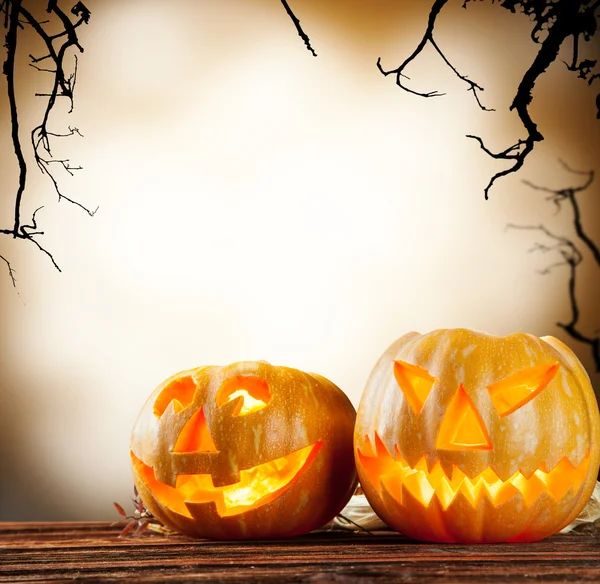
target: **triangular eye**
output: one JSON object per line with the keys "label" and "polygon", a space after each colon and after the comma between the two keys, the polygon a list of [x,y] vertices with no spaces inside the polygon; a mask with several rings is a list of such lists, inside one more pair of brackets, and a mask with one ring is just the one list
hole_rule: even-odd
{"label": "triangular eye", "polygon": [[186,376],[172,381],[162,389],[154,404],[154,415],[161,417],[171,402],[174,401],[174,411],[176,413],[191,404],[196,389],[196,385],[192,377]]}
{"label": "triangular eye", "polygon": [[182,429],[173,448],[172,452],[218,452],[211,436],[202,407],[191,416]]}
{"label": "triangular eye", "polygon": [[558,363],[550,363],[536,366],[522,370],[488,386],[488,390],[493,403],[501,418],[515,411],[538,395],[550,382],[558,370]]}
{"label": "triangular eye", "polygon": [[227,403],[237,400],[237,404],[232,413],[235,416],[244,416],[258,411],[264,408],[270,403],[272,396],[267,382],[255,376],[246,376],[240,375],[227,379],[221,386],[217,394],[216,401],[218,407],[221,407]]}
{"label": "triangular eye", "polygon": [[436,447],[441,450],[492,450],[491,440],[480,415],[473,405],[463,386],[461,384],[458,390],[450,402],[440,428]]}
{"label": "triangular eye", "polygon": [[436,381],[425,369],[396,359],[394,362],[394,376],[406,399],[417,415],[419,414],[432,388]]}

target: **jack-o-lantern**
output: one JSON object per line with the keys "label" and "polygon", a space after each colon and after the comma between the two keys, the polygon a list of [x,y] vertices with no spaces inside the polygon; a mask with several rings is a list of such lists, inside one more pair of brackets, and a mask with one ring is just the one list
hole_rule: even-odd
{"label": "jack-o-lantern", "polygon": [[222,539],[272,538],[306,533],[327,523],[342,509],[351,496],[357,482],[352,445],[355,410],[345,394],[331,382],[321,376],[262,362],[240,362],[224,367],[211,366],[182,372],[168,379],[155,390],[144,406],[134,427],[131,442],[131,455],[135,484],[146,507],[166,526],[191,536]]}
{"label": "jack-o-lantern", "polygon": [[410,333],[397,340],[381,357],[368,380],[358,411],[355,432],[355,456],[361,485],[373,509],[389,526],[415,539],[444,542],[536,541],[557,532],[577,516],[593,492],[599,465],[600,421],[597,402],[585,370],[570,349],[553,337],[540,338],[522,333],[501,337],[455,328],[426,334]]}

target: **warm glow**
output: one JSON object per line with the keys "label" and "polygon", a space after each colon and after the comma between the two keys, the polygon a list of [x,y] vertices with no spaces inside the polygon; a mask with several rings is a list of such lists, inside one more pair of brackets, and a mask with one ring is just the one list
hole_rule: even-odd
{"label": "warm glow", "polygon": [[241,471],[239,482],[215,488],[211,475],[205,474],[179,475],[176,480],[176,486],[172,487],[155,479],[154,469],[141,461],[131,451],[131,456],[134,468],[143,483],[163,505],[181,515],[193,517],[185,503],[215,503],[218,514],[222,517],[237,515],[266,504],[279,496],[296,481],[313,460],[322,446],[322,442],[317,442],[287,455]]}
{"label": "warm glow", "polygon": [[226,380],[222,385],[218,392],[216,400],[219,407],[238,399],[238,403],[233,412],[233,416],[242,416],[250,414],[263,409],[270,401],[271,395],[267,382],[254,376],[237,376]]}
{"label": "warm glow", "polygon": [[162,416],[172,400],[174,403],[174,412],[180,411],[189,405],[193,398],[196,389],[196,385],[192,377],[186,376],[173,381],[163,388],[155,402],[154,407],[154,412],[158,417]]}
{"label": "warm glow", "polygon": [[201,408],[191,416],[182,429],[172,450],[174,452],[218,452],[211,436],[206,420],[203,409]]}
{"label": "warm glow", "polygon": [[245,415],[259,410],[265,407],[266,403],[261,400],[253,398],[246,389],[238,389],[228,396],[228,403],[240,397],[242,398],[242,405],[236,413],[236,415]]}
{"label": "warm glow", "polygon": [[530,401],[545,389],[556,373],[558,369],[558,363],[552,363],[535,366],[518,372],[488,386],[488,390],[493,403],[500,416],[503,417],[515,411]]}
{"label": "warm glow", "polygon": [[440,428],[436,447],[441,450],[488,450],[492,449],[491,441],[481,417],[473,405],[463,386],[461,384],[448,407]]}
{"label": "warm glow", "polygon": [[394,362],[394,375],[407,400],[417,415],[418,415],[433,386],[436,381],[425,369],[396,359]]}
{"label": "warm glow", "polygon": [[375,434],[376,446],[374,450],[368,438],[363,452],[359,450],[358,455],[364,471],[372,485],[376,487],[381,497],[383,488],[402,505],[403,491],[406,491],[425,506],[429,505],[435,496],[445,511],[460,493],[475,509],[485,497],[497,508],[516,495],[522,496],[526,505],[531,506],[543,492],[559,501],[570,491],[576,493],[587,475],[589,460],[588,453],[579,465],[575,466],[565,457],[551,470],[539,468],[529,478],[519,471],[515,472],[508,480],[502,481],[492,468],[488,468],[472,479],[467,476],[455,465],[449,477],[438,462],[429,470],[425,457],[421,458],[413,468],[396,452],[395,458],[391,456],[379,437]]}
{"label": "warm glow", "polygon": [[[18,279],[15,290],[0,259],[1,335],[0,430],[5,448],[0,458],[0,521],[114,520],[107,496],[126,503],[131,493],[131,464],[121,453],[129,440],[133,418],[151,390],[170,373],[199,365],[259,359],[321,373],[336,382],[357,406],[374,361],[391,340],[409,331],[463,326],[502,335],[520,330],[557,335],[573,347],[589,370],[594,387],[600,388],[588,345],[574,341],[555,322],[569,319],[568,266],[542,276],[537,273],[562,258],[528,251],[536,242],[553,245],[541,232],[505,229],[507,224],[544,224],[558,235],[573,236],[568,206],[554,216],[554,205],[521,181],[558,189],[582,184],[557,161],[597,173],[591,189],[581,193],[582,215],[589,234],[600,234],[600,120],[595,120],[595,89],[565,68],[569,46],[536,84],[531,110],[544,137],[519,173],[499,181],[486,202],[482,188],[504,164],[487,156],[466,134],[480,134],[489,148],[500,151],[525,134],[511,105],[519,81],[540,48],[531,41],[529,19],[490,2],[447,2],[436,28],[436,39],[458,70],[486,88],[481,99],[496,112],[482,112],[465,85],[431,47],[406,70],[412,89],[447,93],[429,100],[403,91],[376,67],[394,68],[411,54],[424,33],[432,2],[413,0],[289,2],[320,56],[311,57],[279,1],[91,0],[91,23],[77,28],[84,54],[72,46],[65,59],[79,58],[74,112],[67,115],[69,99],[59,99],[50,124],[55,132],[78,126],[85,138],[55,139],[53,153],[84,169],[59,178],[63,194],[100,211],[92,218],[53,194],[52,185],[32,161],[29,133],[43,108],[35,92],[47,92],[50,75],[30,68],[28,55],[43,56],[43,48],[27,26],[19,40],[21,135],[31,165],[24,200],[26,222],[38,205],[39,242],[55,256],[60,274],[36,247],[18,239],[0,236],[0,253],[12,262]],[[1,227],[11,227],[18,168],[8,132],[7,99],[3,92]],[[598,286],[592,263],[577,283],[582,322],[599,328]],[[564,411],[565,427],[573,428],[575,411]],[[195,396],[210,421],[213,406]],[[269,407],[236,420],[267,415]],[[46,3],[26,0],[43,14]],[[433,405],[432,393],[420,416]],[[77,1],[59,3],[68,11]]]}

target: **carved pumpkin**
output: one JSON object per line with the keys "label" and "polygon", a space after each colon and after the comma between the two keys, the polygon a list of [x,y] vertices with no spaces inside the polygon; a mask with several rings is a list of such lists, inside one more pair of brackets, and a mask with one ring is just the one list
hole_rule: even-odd
{"label": "carved pumpkin", "polygon": [[395,342],[378,361],[369,379],[358,409],[355,433],[355,457],[362,487],[374,511],[391,527],[415,539],[444,542],[536,541],[559,531],[576,517],[593,492],[599,465],[600,421],[596,399],[585,370],[570,349],[553,337],[538,338],[524,333],[498,337],[462,329],[434,331],[428,334],[409,333]]}
{"label": "carved pumpkin", "polygon": [[145,404],[134,427],[131,442],[131,455],[135,484],[146,507],[166,526],[191,536],[224,539],[270,538],[305,533],[326,524],[342,509],[351,496],[357,482],[353,456],[352,439],[355,411],[345,394],[331,382],[320,376],[262,362],[240,362],[224,367],[206,367],[178,373],[159,386]]}

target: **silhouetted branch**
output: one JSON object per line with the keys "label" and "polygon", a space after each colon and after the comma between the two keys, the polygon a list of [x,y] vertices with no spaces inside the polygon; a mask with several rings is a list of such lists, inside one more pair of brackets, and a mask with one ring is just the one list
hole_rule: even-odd
{"label": "silhouetted branch", "polygon": [[[509,110],[515,110],[525,129],[526,135],[501,152],[493,152],[487,148],[481,137],[470,134],[466,136],[477,141],[484,152],[495,159],[508,161],[512,164],[507,168],[494,174],[483,191],[487,200],[490,190],[497,180],[520,170],[529,154],[533,151],[536,143],[544,139],[536,124],[531,117],[529,107],[533,98],[532,93],[538,79],[557,58],[561,47],[567,38],[573,37],[573,53],[572,62],[566,66],[591,84],[600,74],[591,74],[597,62],[589,59],[579,60],[579,42],[581,37],[588,42],[596,33],[598,26],[596,13],[600,6],[600,1],[578,0],[499,0],[500,5],[514,13],[518,8],[534,22],[534,27],[531,33],[532,40],[541,46],[535,58],[523,76]],[[480,108],[487,111],[493,111],[482,105],[477,92],[483,91],[483,87],[461,75],[445,56],[434,40],[433,32],[438,17],[447,0],[435,0],[430,10],[427,27],[423,37],[414,51],[398,68],[387,71],[383,69],[379,59],[376,64],[383,75],[396,74],[396,84],[406,91],[422,97],[437,97],[445,94],[437,91],[422,93],[409,88],[403,83],[402,78],[407,78],[403,71],[422,51],[429,42],[445,62],[461,80],[469,84],[472,92]],[[600,93],[597,99],[598,116],[600,119]],[[463,7],[466,7],[471,0],[464,0]]]}
{"label": "silhouetted branch", "polygon": [[[527,137],[518,141],[515,145],[516,155],[508,155],[498,154],[492,157],[496,159],[514,160],[513,166],[497,173],[493,176],[484,190],[485,198],[489,198],[489,191],[497,179],[518,171],[523,165],[526,158],[534,148],[535,143],[544,139],[530,115],[529,108],[533,98],[532,94],[536,81],[557,58],[560,48],[565,39],[572,33],[573,23],[577,14],[577,7],[571,13],[566,6],[564,0],[561,0],[566,11],[557,15],[533,62],[524,75],[518,87],[517,92],[509,109],[516,111],[527,132]],[[532,35],[534,41],[539,42],[537,34],[542,26],[538,21]],[[571,9],[577,2],[569,0]]]}
{"label": "silhouetted branch", "polygon": [[[52,87],[48,93],[36,93],[36,96],[48,97],[42,120],[31,132],[31,142],[34,159],[40,171],[50,179],[59,201],[63,199],[79,207],[91,216],[95,213],[74,199],[64,195],[52,168],[58,166],[71,175],[82,167],[71,164],[70,159],[57,159],[52,156],[50,138],[62,138],[81,134],[77,128],[69,127],[68,133],[61,134],[48,131],[47,126],[50,115],[58,97],[67,97],[70,102],[69,114],[73,109],[73,97],[77,75],[77,58],[72,72],[67,76],[64,61],[68,48],[74,47],[83,52],[77,36],[77,29],[81,24],[89,22],[90,12],[81,2],[77,2],[71,11],[78,19],[73,23],[58,5],[58,0],[48,0],[46,11],[56,17],[64,28],[59,32],[51,35],[47,33],[43,26],[47,21],[38,20],[24,5],[26,0],[1,0],[0,11],[4,13],[4,23],[6,30],[6,59],[3,66],[3,72],[7,80],[12,141],[19,168],[18,184],[15,195],[13,227],[0,229],[0,234],[8,235],[15,239],[29,240],[43,253],[48,256],[55,268],[60,271],[59,267],[51,253],[41,245],[35,237],[44,235],[37,227],[36,215],[40,208],[35,211],[29,225],[23,223],[21,213],[23,196],[25,191],[28,168],[19,135],[19,112],[16,98],[14,69],[19,29],[23,29],[24,24],[29,25],[43,42],[47,53],[39,57],[29,55],[31,61],[29,65],[36,69],[53,75]],[[11,264],[4,256],[0,256],[7,266],[14,286],[16,282]],[[38,63],[48,60],[52,62],[51,66],[39,66]]]}
{"label": "silhouetted branch", "polygon": [[469,89],[473,94],[477,103],[482,110],[489,111],[495,111],[487,108],[482,104],[477,91],[484,91],[483,87],[478,84],[459,72],[448,59],[435,41],[433,35],[436,20],[441,10],[448,0],[436,0],[433,5],[429,15],[427,28],[423,37],[414,51],[397,69],[384,70],[381,64],[381,59],[378,59],[377,66],[380,72],[385,76],[395,73],[397,85],[406,91],[421,97],[429,98],[441,96],[446,94],[435,90],[424,93],[416,91],[403,84],[402,78],[411,79],[404,74],[405,68],[421,53],[428,43],[435,49],[445,63],[455,74],[460,79],[469,85]]}
{"label": "silhouetted branch", "polygon": [[16,281],[14,269],[12,267],[10,263],[4,256],[0,254],[0,260],[4,261],[6,265],[8,270],[9,276],[11,279],[14,288],[15,286],[16,288]]}
{"label": "silhouetted branch", "polygon": [[[584,259],[583,254],[573,241],[566,237],[557,235],[543,225],[522,225],[508,224],[509,228],[532,230],[540,231],[557,243],[551,246],[538,243],[529,251],[540,251],[544,252],[555,251],[561,256],[562,260],[545,268],[541,273],[548,274],[556,267],[567,266],[569,271],[568,294],[571,316],[570,320],[566,323],[558,322],[557,325],[564,329],[572,338],[580,342],[590,345],[596,369],[600,373],[600,335],[591,336],[581,331],[580,318],[580,310],[577,298],[577,269]],[[586,232],[582,223],[580,210],[576,195],[590,186],[594,178],[593,172],[574,171],[563,163],[566,168],[572,172],[589,176],[581,186],[555,190],[526,182],[527,185],[536,190],[551,193],[546,199],[556,205],[558,212],[562,209],[561,204],[567,202],[573,212],[573,223],[577,236],[591,253],[596,264],[600,269],[600,249]]]}
{"label": "silhouetted branch", "polygon": [[540,231],[549,238],[555,240],[557,243],[553,245],[548,245],[537,242],[534,245],[529,251],[531,252],[540,251],[544,253],[554,251],[558,251],[563,260],[550,265],[538,272],[541,274],[548,274],[556,267],[567,265],[577,266],[582,261],[583,257],[579,250],[572,241],[565,237],[556,235],[543,225],[521,225],[509,223],[506,228],[526,230],[535,230]]}
{"label": "silhouetted branch", "polygon": [[288,15],[291,19],[295,26],[299,36],[303,40],[305,44],[307,49],[316,57],[317,55],[312,46],[310,40],[308,36],[304,31],[301,26],[300,21],[295,15],[288,3],[287,0],[281,0],[282,4],[284,7]]}

